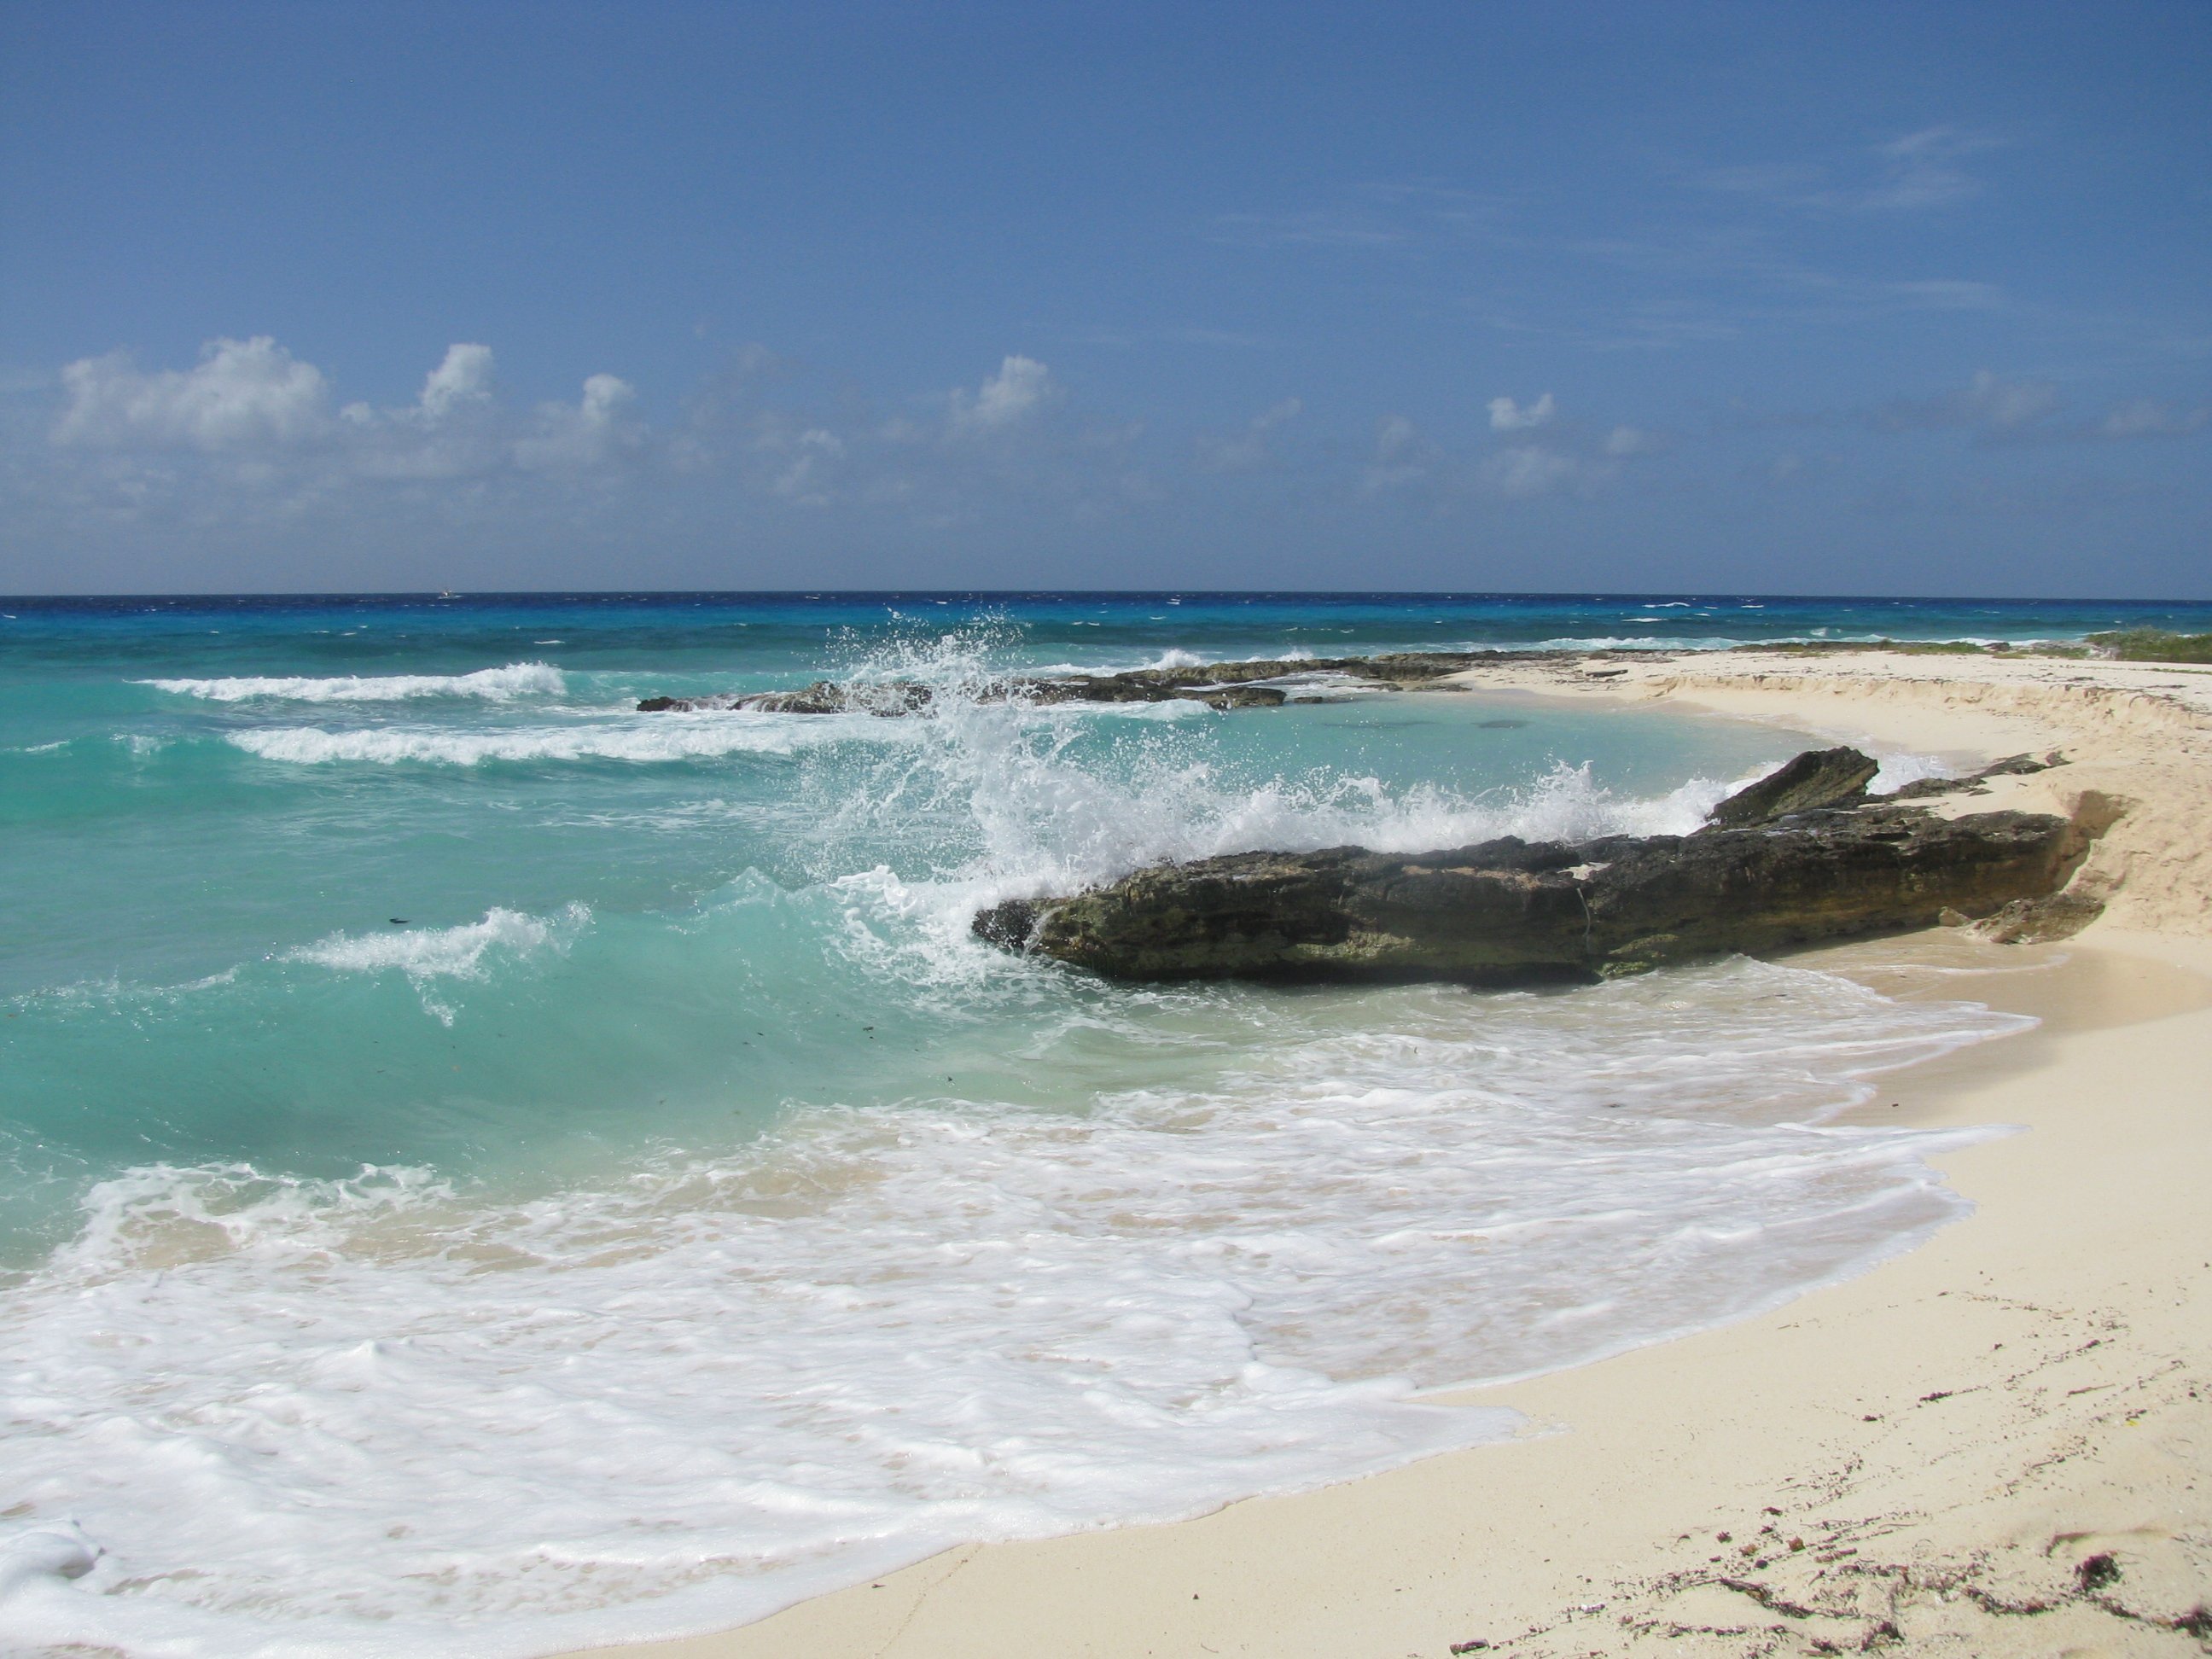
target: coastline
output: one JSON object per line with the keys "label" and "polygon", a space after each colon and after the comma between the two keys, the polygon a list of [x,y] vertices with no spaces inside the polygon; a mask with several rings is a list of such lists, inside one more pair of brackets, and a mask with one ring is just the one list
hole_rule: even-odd
{"label": "coastline", "polygon": [[1826,947],[1796,959],[1912,994],[1917,982],[2044,1016],[2043,1029],[1898,1073],[1870,1111],[1933,1127],[2014,1124],[2027,1132],[1961,1146],[1932,1161],[1977,1212],[1907,1254],[1762,1316],[1563,1372],[1449,1397],[1525,1414],[1523,1437],[1297,1496],[1250,1500],[1186,1522],[960,1549],[721,1635],[606,1650],[653,1659],[747,1659],[770,1655],[1438,1654],[1474,1641],[1516,1654],[1816,1652],[1901,1644],[1905,1651],[2187,1653],[2203,1650],[2191,1612],[2212,1592],[2212,1496],[2202,1477],[2212,1411],[2212,1222],[2195,1188],[2212,1149],[2203,1063],[2212,1054],[2212,859],[2197,817],[2212,799],[2212,674],[2180,665],[1764,651],[1510,665],[1457,677],[1478,688],[1676,703],[1963,762],[2061,747],[2072,762],[1943,808],[2054,810],[2102,820],[2125,805],[2075,882],[2109,899],[2105,918],[2065,945],[2002,948],[1945,933]]}

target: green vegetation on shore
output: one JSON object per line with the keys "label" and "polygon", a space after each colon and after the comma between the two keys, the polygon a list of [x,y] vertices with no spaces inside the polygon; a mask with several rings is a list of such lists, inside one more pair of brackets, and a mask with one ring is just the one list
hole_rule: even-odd
{"label": "green vegetation on shore", "polygon": [[2088,635],[2087,641],[2101,653],[2121,660],[2189,663],[2212,662],[2212,634],[2182,635],[2156,629],[2134,629]]}
{"label": "green vegetation on shore", "polygon": [[[1970,641],[1900,641],[1881,638],[1872,640],[1802,641],[1745,643],[1729,647],[1732,651],[1788,654],[1812,654],[1875,651],[1906,654],[2008,654],[2018,648],[2004,645],[1987,646]],[[2064,653],[2068,647],[2056,647]]]}
{"label": "green vegetation on shore", "polygon": [[1912,655],[1938,654],[2081,658],[2093,656],[2124,661],[2212,664],[2212,634],[2184,635],[2152,628],[2092,633],[2082,645],[2052,642],[1982,644],[1967,641],[1826,640],[1745,643],[1729,647],[1735,652],[1806,655],[1874,652]]}

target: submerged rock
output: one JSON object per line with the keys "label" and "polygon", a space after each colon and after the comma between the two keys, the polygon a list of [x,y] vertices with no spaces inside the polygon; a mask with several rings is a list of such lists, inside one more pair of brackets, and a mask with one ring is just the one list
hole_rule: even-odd
{"label": "submerged rock", "polygon": [[[1017,676],[988,681],[975,691],[977,700],[1048,705],[1078,702],[1121,702],[1192,700],[1218,708],[1279,706],[1292,697],[1292,688],[1280,684],[1319,675],[1349,677],[1382,689],[1433,682],[1480,662],[1508,661],[1545,653],[1394,653],[1370,657],[1266,659],[1134,670],[1104,675]],[[854,713],[903,716],[928,709],[936,695],[929,685],[911,681],[837,683],[822,680],[800,690],[735,696],[647,697],[636,705],[639,712],[693,712],[739,709],[804,714]]]}
{"label": "submerged rock", "polygon": [[[1405,856],[1346,846],[1313,853],[1255,852],[1153,867],[1073,896],[1007,902],[977,914],[976,935],[1122,979],[1241,978],[1502,982],[1591,980],[1707,954],[1767,951],[1842,935],[1933,926],[1948,912],[1972,920],[2057,893],[2086,851],[2087,837],[2064,817],[2006,811],[1944,819],[1918,807],[1880,802],[1801,811],[1768,824],[1711,827],[1687,836],[1612,836],[1579,843],[1531,843],[1510,836],[1453,849]],[[1838,791],[1858,765],[1832,761],[1783,771]],[[1768,793],[1769,804],[1796,799],[1786,787]]]}

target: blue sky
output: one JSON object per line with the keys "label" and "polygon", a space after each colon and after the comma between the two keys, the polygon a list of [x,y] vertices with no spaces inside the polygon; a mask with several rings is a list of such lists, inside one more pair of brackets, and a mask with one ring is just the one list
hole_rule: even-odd
{"label": "blue sky", "polygon": [[2212,596],[2212,5],[2182,3],[1121,5],[121,4],[0,0],[0,591],[616,587],[1274,586]]}

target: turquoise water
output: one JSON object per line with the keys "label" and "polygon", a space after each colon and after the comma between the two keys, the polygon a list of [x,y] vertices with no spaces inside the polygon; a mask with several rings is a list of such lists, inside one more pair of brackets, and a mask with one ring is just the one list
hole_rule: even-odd
{"label": "turquoise water", "polygon": [[[1927,1138],[1831,1125],[1879,1070],[2013,1028],[1972,1005],[1899,1005],[1816,972],[1735,962],[1569,994],[1109,986],[986,950],[965,933],[979,904],[1107,878],[1148,860],[1258,847],[1437,848],[1495,836],[1689,829],[1726,787],[1802,747],[1798,734],[1649,711],[1607,713],[1494,696],[1356,696],[1222,715],[1192,703],[1027,710],[972,696],[1007,669],[1559,639],[1773,637],[1782,629],[2044,638],[2140,618],[2110,607],[1913,607],[1771,601],[1309,599],[1170,596],[0,604],[0,1170],[7,1298],[0,1485],[0,1624],[135,1652],[520,1653],[726,1623],[954,1541],[1197,1511],[1242,1493],[1312,1484],[1499,1433],[1498,1416],[1424,1405],[1420,1389],[1567,1364],[1766,1305],[1902,1246],[1957,1207],[1918,1160]],[[635,714],[641,695],[765,689],[848,672],[931,678],[943,713],[929,719]]]}

